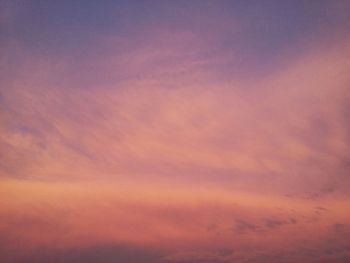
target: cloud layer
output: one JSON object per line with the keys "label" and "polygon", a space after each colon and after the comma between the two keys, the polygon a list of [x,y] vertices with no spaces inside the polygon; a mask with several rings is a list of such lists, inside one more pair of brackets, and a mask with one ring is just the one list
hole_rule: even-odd
{"label": "cloud layer", "polygon": [[[320,36],[309,35],[307,45],[297,37],[301,32],[289,33],[297,39],[290,48],[282,49],[286,43],[271,24],[265,39],[278,39],[281,57],[263,47],[255,47],[255,56],[245,49],[255,41],[249,41],[249,31],[257,41],[260,37],[247,19],[237,15],[232,17],[221,5],[209,4],[202,9],[216,19],[206,27],[207,17],[195,10],[191,19],[188,15],[191,6],[173,8],[189,20],[189,29],[177,20],[165,19],[169,24],[154,26],[153,21],[160,21],[164,18],[150,16],[145,32],[141,32],[136,20],[128,26],[124,20],[128,33],[103,32],[88,40],[86,35],[75,36],[90,42],[74,53],[71,41],[73,36],[67,38],[63,50],[45,43],[51,52],[37,52],[15,25],[18,13],[32,14],[25,7],[9,5],[1,17],[9,31],[2,42],[7,54],[2,55],[0,67],[2,72],[0,95],[0,254],[4,262],[292,262],[345,262],[349,260],[350,180],[348,175],[350,150],[349,40],[342,32],[344,16],[337,5],[330,7],[327,12],[338,14],[339,34]],[[242,47],[239,41],[247,41],[247,47]],[[265,61],[269,54],[273,63]],[[52,30],[61,33],[53,24]]]}

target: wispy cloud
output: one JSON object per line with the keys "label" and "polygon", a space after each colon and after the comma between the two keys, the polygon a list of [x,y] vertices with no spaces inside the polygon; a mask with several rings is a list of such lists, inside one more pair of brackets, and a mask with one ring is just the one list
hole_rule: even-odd
{"label": "wispy cloud", "polygon": [[[1,56],[2,81],[0,91],[0,253],[5,262],[20,262],[25,258],[35,262],[72,262],[96,257],[104,260],[132,258],[134,262],[278,262],[290,260],[296,262],[340,261],[350,257],[348,252],[349,192],[350,181],[348,176],[350,145],[349,130],[349,38],[337,34],[324,36],[322,43],[319,36],[310,35],[306,45],[297,52],[279,49],[280,58],[276,58],[267,47],[256,48],[259,54],[251,55],[236,39],[259,40],[255,26],[240,16],[232,18],[224,8],[215,7],[209,14],[216,18],[214,25],[202,28],[206,17],[197,11],[188,30],[176,22],[169,32],[169,26],[150,26],[143,32],[137,30],[128,34],[103,32],[75,53],[54,49],[47,53],[34,51],[19,33],[7,37],[4,46],[8,53]],[[262,71],[253,63],[269,56],[275,60]],[[264,29],[271,39],[285,43],[280,33]],[[241,64],[244,74],[239,73]]]}

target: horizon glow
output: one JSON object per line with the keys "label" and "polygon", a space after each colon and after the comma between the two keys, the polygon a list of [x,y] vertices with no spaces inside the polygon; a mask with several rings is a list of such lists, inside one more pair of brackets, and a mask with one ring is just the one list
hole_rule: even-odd
{"label": "horizon glow", "polygon": [[350,4],[346,1],[57,1],[0,1],[1,47],[0,70],[0,261],[4,263],[113,262],[149,263],[310,262],[344,263],[350,261],[350,73]]}

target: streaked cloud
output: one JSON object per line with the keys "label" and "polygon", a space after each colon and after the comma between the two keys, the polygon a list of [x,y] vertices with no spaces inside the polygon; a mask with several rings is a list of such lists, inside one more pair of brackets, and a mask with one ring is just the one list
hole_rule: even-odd
{"label": "streaked cloud", "polygon": [[[173,14],[167,19],[148,14],[144,28],[136,20],[127,25],[127,16],[113,20],[117,25],[122,18],[126,31],[81,34],[72,27],[77,39],[91,39],[78,50],[72,48],[72,34],[61,49],[54,44],[45,43],[50,52],[38,52],[18,30],[4,38],[4,47],[9,53],[2,55],[0,66],[3,75],[0,91],[0,256],[7,262],[86,262],[93,261],[112,262],[128,258],[134,262],[321,262],[341,262],[349,259],[349,179],[348,175],[350,147],[349,132],[349,39],[342,32],[346,18],[336,5],[329,5],[329,13],[339,14],[339,19],[326,18],[339,25],[339,32],[331,35],[325,26],[325,36],[296,31],[290,33],[295,42],[289,44],[267,15],[252,9],[258,22],[267,19],[266,37],[259,36],[255,26],[240,15],[231,16],[228,6],[208,2],[200,8],[204,13],[191,10],[197,5],[171,9],[187,19],[188,29]],[[257,54],[251,54],[247,48],[252,45],[251,39],[277,40],[281,58],[265,46],[255,49]],[[25,16],[6,22],[14,25],[36,10],[28,11],[25,6],[19,9]],[[64,17],[71,17],[65,5],[58,7]],[[310,34],[307,44],[296,44],[306,33]],[[45,30],[38,38],[57,39]],[[53,31],[63,35],[62,27],[51,25]],[[260,59],[266,66],[263,71],[257,64]],[[124,3],[120,7],[128,10],[134,8]],[[173,11],[160,5],[165,14]],[[210,24],[206,15],[211,15],[215,21]],[[325,12],[321,4],[315,12]],[[166,21],[164,25],[154,26],[158,21]],[[262,60],[271,57],[271,63]]]}

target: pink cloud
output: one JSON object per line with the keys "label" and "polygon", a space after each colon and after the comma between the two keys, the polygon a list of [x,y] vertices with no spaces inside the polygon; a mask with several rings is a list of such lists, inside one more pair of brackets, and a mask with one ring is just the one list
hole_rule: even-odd
{"label": "pink cloud", "polygon": [[[65,60],[55,63],[55,58],[27,58],[20,74],[6,77],[6,89],[2,89],[1,138],[1,230],[4,234],[2,254],[9,257],[19,249],[23,258],[43,246],[49,250],[84,249],[105,244],[125,244],[167,251],[165,258],[174,261],[208,259],[255,262],[262,255],[272,259],[282,252],[297,261],[314,257],[310,251],[325,251],[317,260],[346,257],[349,211],[349,180],[347,176],[349,148],[349,124],[347,119],[349,96],[348,89],[349,49],[345,45],[334,45],[334,49],[317,48],[296,58],[288,58],[284,67],[253,83],[229,76],[221,77],[210,69],[217,64],[218,71],[226,62],[224,53],[212,58],[201,55],[210,48],[194,35],[187,33],[172,37],[162,33],[145,47],[141,46],[121,55],[112,48],[85,70],[84,74],[110,76],[98,86],[98,80],[87,87],[79,84],[79,78],[63,79],[71,68]],[[331,237],[335,239],[341,250],[334,255],[324,248]],[[222,254],[222,249],[235,252]]]}

